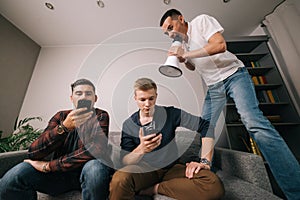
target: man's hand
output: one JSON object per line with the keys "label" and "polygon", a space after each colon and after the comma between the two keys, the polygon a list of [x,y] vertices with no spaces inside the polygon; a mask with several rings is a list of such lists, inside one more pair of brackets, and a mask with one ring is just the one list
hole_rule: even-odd
{"label": "man's hand", "polygon": [[189,162],[191,163],[186,163],[186,174],[185,172],[186,177],[190,179],[193,178],[194,174],[196,174],[202,169],[208,169],[209,171],[210,167],[211,166],[202,163],[194,162]]}
{"label": "man's hand", "polygon": [[30,164],[37,170],[41,172],[42,172],[46,173],[50,171],[50,169],[47,161],[36,161],[28,159],[25,159],[24,162],[26,162]]}
{"label": "man's hand", "polygon": [[138,163],[145,153],[148,153],[152,151],[161,144],[162,135],[161,133],[157,135],[155,133],[144,136],[143,130],[144,129],[140,128],[139,133],[140,144],[130,153],[126,155],[123,159],[123,163],[126,165],[130,165]]}
{"label": "man's hand", "polygon": [[81,114],[82,112],[87,110],[87,108],[80,108],[78,109],[72,110],[68,115],[66,119],[64,120],[63,124],[68,130],[72,130],[79,126],[83,124],[92,116],[93,112],[94,111],[91,111],[87,113]]}
{"label": "man's hand", "polygon": [[183,46],[171,46],[168,52],[168,56],[176,56],[179,60],[179,62],[185,62],[186,59],[182,57],[185,52],[183,48],[181,47]]}
{"label": "man's hand", "polygon": [[148,135],[144,136],[142,127],[141,129],[140,127],[139,135],[140,141],[139,149],[144,155],[144,153],[148,153],[152,151],[156,148],[161,144],[162,134],[155,135],[157,134],[155,133]]}
{"label": "man's hand", "polygon": [[179,62],[183,63],[184,62],[187,69],[191,70],[192,71],[196,70],[195,69],[195,64],[192,63],[189,59],[184,57],[185,53],[184,48],[183,50],[182,46],[173,46],[169,49],[168,56],[176,56],[178,58]]}

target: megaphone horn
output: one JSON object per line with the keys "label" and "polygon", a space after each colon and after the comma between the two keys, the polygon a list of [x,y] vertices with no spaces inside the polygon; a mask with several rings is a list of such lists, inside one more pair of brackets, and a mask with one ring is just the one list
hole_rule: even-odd
{"label": "megaphone horn", "polygon": [[166,76],[171,77],[178,77],[182,75],[182,71],[179,67],[179,65],[178,58],[175,56],[168,56],[166,62],[162,65],[159,68],[159,72]]}
{"label": "megaphone horn", "polygon": [[[178,77],[182,75],[182,71],[179,67],[179,62],[177,57],[175,56],[168,56],[167,60],[166,60],[165,64],[161,65],[159,68],[159,72],[166,76],[171,77]],[[171,46],[180,46],[182,42],[182,38],[179,35],[175,36],[175,37]]]}

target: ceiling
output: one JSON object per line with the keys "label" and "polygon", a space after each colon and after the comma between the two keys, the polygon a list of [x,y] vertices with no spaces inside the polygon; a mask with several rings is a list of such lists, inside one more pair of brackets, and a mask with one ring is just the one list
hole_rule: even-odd
{"label": "ceiling", "polygon": [[[105,7],[101,8],[97,5],[97,0],[0,0],[0,13],[12,23],[37,43],[41,46],[63,46],[76,45],[97,44],[111,36],[130,29],[148,27],[158,27],[160,18],[165,11],[171,8],[177,8],[182,12],[188,22],[196,16],[203,13],[211,15],[218,19],[225,29],[224,35],[234,36],[239,35],[248,35],[257,27],[267,14],[271,13],[283,0],[230,0],[227,4],[220,0],[170,0],[169,5],[164,4],[164,0],[103,0]],[[47,9],[45,5],[46,1],[54,5],[54,10]]]}

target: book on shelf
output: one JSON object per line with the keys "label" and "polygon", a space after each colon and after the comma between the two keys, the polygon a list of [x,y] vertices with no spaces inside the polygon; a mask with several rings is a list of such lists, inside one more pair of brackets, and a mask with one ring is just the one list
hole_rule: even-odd
{"label": "book on shelf", "polygon": [[[279,99],[277,93],[273,90],[263,90],[262,92],[265,99],[265,101],[262,100],[262,96],[260,96],[261,101],[259,102],[265,102],[274,103],[279,102]],[[265,76],[261,75],[257,76],[252,76],[252,79],[254,83],[254,85],[262,85],[267,84],[267,81]],[[255,62],[251,61],[251,67],[253,68],[260,67],[260,66],[259,62]]]}
{"label": "book on shelf", "polygon": [[270,101],[266,91],[264,90],[258,90],[256,93],[257,98],[260,103],[270,103]]}
{"label": "book on shelf", "polygon": [[271,102],[269,96],[270,95],[268,95],[266,90],[262,90],[261,92],[262,92],[265,99],[266,104],[267,103],[270,103]]}
{"label": "book on shelf", "polygon": [[[274,97],[273,92],[272,90],[265,90],[266,93],[270,103],[274,103],[276,102]],[[261,85],[267,84],[267,82],[265,76],[259,76],[259,81]]]}
{"label": "book on shelf", "polygon": [[271,122],[280,122],[281,120],[281,116],[279,115],[266,115],[266,118]]}
{"label": "book on shelf", "polygon": [[255,85],[259,85],[258,77],[256,76],[252,76],[252,80],[254,84]]}
{"label": "book on shelf", "polygon": [[275,98],[274,100],[273,94],[271,90],[268,90],[266,91],[268,96],[271,103],[275,103]]}
{"label": "book on shelf", "polygon": [[271,90],[273,97],[275,101],[276,102],[280,102],[280,99],[278,94],[276,90]]}
{"label": "book on shelf", "polygon": [[250,135],[249,138],[250,136],[250,145],[252,153],[256,154],[257,155],[262,156],[262,155],[259,149],[257,144]]}
{"label": "book on shelf", "polygon": [[262,155],[259,149],[257,144],[249,134],[248,133],[246,137],[239,136],[239,138],[242,142],[249,153],[252,153],[257,155],[262,156]]}
{"label": "book on shelf", "polygon": [[[253,75],[252,78],[254,85],[260,85],[262,82],[259,80],[263,78],[261,76],[257,76]],[[257,67],[257,63],[256,65],[257,62],[255,62],[251,61],[250,63],[252,68],[256,68]]]}
{"label": "book on shelf", "polygon": [[256,68],[257,66],[257,62],[251,61],[250,63],[252,68]]}
{"label": "book on shelf", "polygon": [[262,76],[258,76],[258,80],[260,84],[267,84],[267,82],[266,77],[261,75]]}

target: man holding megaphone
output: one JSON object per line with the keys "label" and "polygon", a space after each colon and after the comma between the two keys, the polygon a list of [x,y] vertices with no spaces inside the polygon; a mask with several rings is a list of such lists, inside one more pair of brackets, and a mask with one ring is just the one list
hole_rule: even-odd
{"label": "man holding megaphone", "polygon": [[228,97],[233,98],[238,112],[241,116],[242,121],[250,135],[254,139],[268,164],[278,184],[288,199],[299,199],[300,195],[300,168],[298,162],[282,138],[272,125],[259,109],[255,91],[251,77],[243,63],[233,54],[226,49],[226,42],[222,34],[223,28],[215,18],[204,14],[198,16],[190,22],[186,22],[183,15],[177,9],[169,9],[162,17],[160,22],[163,32],[173,39],[180,36],[182,39],[182,45],[172,45],[169,51],[169,56],[176,56],[180,62],[192,61],[204,80],[208,88],[202,111],[202,117],[210,122],[210,127],[206,137],[202,138],[202,148],[207,150],[202,152],[201,157],[211,161],[213,153],[214,135],[215,126],[221,112],[225,106]]}

